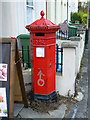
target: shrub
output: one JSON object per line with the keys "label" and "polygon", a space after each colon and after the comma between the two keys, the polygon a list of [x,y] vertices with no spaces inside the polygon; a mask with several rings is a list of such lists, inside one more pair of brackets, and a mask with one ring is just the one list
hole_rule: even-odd
{"label": "shrub", "polygon": [[79,21],[81,24],[81,17],[78,13],[74,12],[76,13],[71,13],[71,22],[74,23],[76,22],[74,21]]}
{"label": "shrub", "polygon": [[80,23],[85,24],[87,23],[87,13],[82,12],[76,13],[72,13],[71,11],[71,23],[75,23],[75,21],[79,21]]}
{"label": "shrub", "polygon": [[82,23],[85,24],[87,23],[87,14],[84,14],[82,18]]}

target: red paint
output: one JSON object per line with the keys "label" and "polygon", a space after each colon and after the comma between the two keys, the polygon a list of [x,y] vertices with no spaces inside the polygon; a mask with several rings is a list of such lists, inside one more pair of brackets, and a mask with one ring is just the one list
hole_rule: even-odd
{"label": "red paint", "polygon": [[41,10],[40,14],[42,17],[46,14],[42,11]]}
{"label": "red paint", "polygon": [[17,39],[15,37],[11,37],[11,39]]}
{"label": "red paint", "polygon": [[[31,31],[30,37],[31,53],[31,73],[32,87],[32,91],[34,91],[34,94],[45,95],[47,95],[55,91],[55,57],[56,41],[56,32],[59,28],[60,30],[60,26],[54,24],[50,21],[45,19],[43,16],[44,16],[44,12],[42,10],[40,14],[41,14],[41,17],[42,15],[41,19],[37,20],[33,23],[30,25],[26,26],[26,28],[30,31]],[[36,54],[36,49],[38,48],[44,48],[44,52],[45,56],[43,57],[37,57]],[[37,36],[38,35],[40,36]]]}

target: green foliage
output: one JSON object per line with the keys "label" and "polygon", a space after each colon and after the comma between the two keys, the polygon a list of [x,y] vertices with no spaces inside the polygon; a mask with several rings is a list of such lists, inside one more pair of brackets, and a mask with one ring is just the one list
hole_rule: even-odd
{"label": "green foliage", "polygon": [[87,14],[84,14],[82,18],[82,23],[85,24],[87,23]]}
{"label": "green foliage", "polygon": [[80,2],[78,3],[78,7],[79,11],[78,9],[79,12],[87,13],[88,3],[84,2]]}
{"label": "green foliage", "polygon": [[81,20],[84,14],[83,12],[80,12],[78,13],[81,18]]}
{"label": "green foliage", "polygon": [[87,23],[87,13],[88,3],[84,2],[79,2],[78,5],[78,13],[71,13],[71,22],[74,23],[76,22],[74,21],[79,21],[80,23],[85,24]]}
{"label": "green foliage", "polygon": [[82,24],[86,24],[87,22],[87,13],[81,12],[79,12],[79,14],[81,18],[81,22]]}
{"label": "green foliage", "polygon": [[79,21],[81,24],[81,18],[79,14],[75,12],[76,13],[71,13],[71,23],[75,23],[75,21]]}
{"label": "green foliage", "polygon": [[76,13],[72,13],[71,11],[71,23],[75,23],[75,21],[79,21],[80,23],[85,24],[87,23],[87,13],[82,12]]}

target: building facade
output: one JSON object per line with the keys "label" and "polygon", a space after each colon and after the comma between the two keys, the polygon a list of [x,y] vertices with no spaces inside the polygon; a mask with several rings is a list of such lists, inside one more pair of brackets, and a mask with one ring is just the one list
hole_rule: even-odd
{"label": "building facade", "polygon": [[51,20],[52,22],[56,24],[60,24],[61,22],[65,22],[63,21],[67,19],[67,0],[48,0],[46,1],[47,3],[47,7],[46,5],[47,13],[47,19]]}
{"label": "building facade", "polygon": [[[70,21],[71,5],[72,0],[24,0],[18,1],[20,0],[16,0],[12,2],[3,2],[3,0],[0,4],[1,22],[0,27],[2,32],[0,34],[1,37],[9,37],[13,36],[15,37],[21,34],[29,33],[28,32],[25,28],[25,26],[32,23],[36,20],[40,18],[40,12],[42,9],[45,13],[45,15],[44,17],[56,24],[58,25],[59,24],[63,22],[68,19],[68,21]],[[77,0],[73,0],[74,3],[76,1],[77,4]]]}

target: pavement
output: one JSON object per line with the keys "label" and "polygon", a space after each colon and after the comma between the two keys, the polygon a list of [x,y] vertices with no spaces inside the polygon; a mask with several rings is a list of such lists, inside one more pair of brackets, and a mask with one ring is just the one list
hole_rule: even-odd
{"label": "pavement", "polygon": [[77,86],[78,92],[79,92],[83,94],[83,99],[75,104],[72,104],[70,107],[70,109],[67,114],[65,114],[64,118],[88,118],[88,49],[86,49],[84,55],[85,55],[83,59],[83,64],[82,68],[81,72],[82,70],[81,74],[82,74],[80,79],[78,79],[78,88]]}
{"label": "pavement", "polygon": [[67,114],[65,114],[64,118],[77,118],[90,119],[90,115],[88,111],[89,111],[89,96],[88,91],[89,93],[89,86],[88,88],[89,84],[89,80],[88,77],[89,73],[89,69],[87,68],[90,68],[89,66],[90,66],[88,59],[89,58],[90,50],[89,45],[90,47],[90,30],[89,28],[88,35],[88,45],[87,43],[86,48],[85,50],[83,59],[82,64],[83,62],[81,72],[81,78],[76,81],[78,81],[78,85],[77,90],[78,88],[78,93],[82,93],[83,95],[83,99],[75,104],[72,104],[70,107],[70,109]]}
{"label": "pavement", "polygon": [[[37,112],[32,109],[31,109],[30,105],[28,108],[24,108],[24,105],[22,104],[15,104],[14,111],[14,117],[17,118],[30,118],[34,120],[36,118],[46,118],[44,119],[49,118],[49,119],[52,118],[73,118],[71,119],[76,118],[88,118],[88,49],[86,49],[84,53],[83,63],[81,71],[81,78],[79,79],[77,79],[77,90],[80,96],[78,97],[80,98],[79,102],[73,103],[67,106],[65,103],[64,105],[64,103],[59,106],[58,109],[54,110],[51,110],[47,113],[41,113]],[[31,89],[31,79],[30,81],[31,74],[30,70],[30,69],[23,72],[25,85],[26,91],[26,93],[29,93]],[[80,97],[81,95],[81,99]]]}

